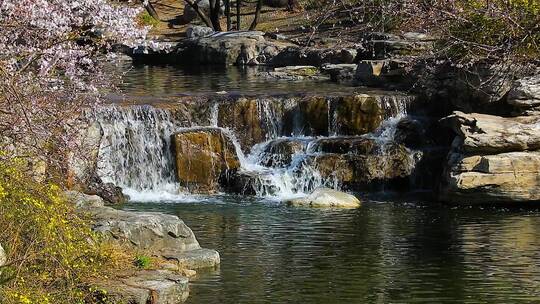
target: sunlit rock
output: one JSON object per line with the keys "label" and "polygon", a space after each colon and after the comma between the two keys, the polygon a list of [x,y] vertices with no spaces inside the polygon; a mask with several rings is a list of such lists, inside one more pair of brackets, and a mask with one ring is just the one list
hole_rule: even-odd
{"label": "sunlit rock", "polygon": [[221,129],[217,128],[196,128],[179,132],[173,135],[174,140],[176,167],[176,171],[178,180],[182,186],[187,188],[190,192],[209,193],[218,191],[220,187],[219,183],[220,179],[225,177],[233,171],[240,167],[239,160],[233,143],[227,134]]}
{"label": "sunlit rock", "polygon": [[7,263],[7,258],[6,253],[1,244],[0,245],[0,267],[4,265],[5,265],[6,261]]}
{"label": "sunlit rock", "polygon": [[288,200],[286,203],[291,206],[302,207],[327,208],[357,208],[361,206],[361,203],[359,199],[352,195],[342,192],[326,188],[318,188],[312,193],[306,197]]}

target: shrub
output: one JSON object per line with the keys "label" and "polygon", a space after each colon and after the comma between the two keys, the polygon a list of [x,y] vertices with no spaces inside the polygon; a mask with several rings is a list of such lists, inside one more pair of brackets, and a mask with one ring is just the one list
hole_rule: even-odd
{"label": "shrub", "polygon": [[59,188],[51,184],[42,185],[35,182],[18,169],[17,161],[5,161],[0,163],[0,241],[8,253],[8,263],[2,270],[2,277],[0,289],[0,298],[4,304],[13,303],[74,303],[91,302],[92,294],[89,282],[106,275],[113,269],[117,269],[122,263],[123,256],[113,248],[103,242],[92,232],[86,219],[76,214],[72,205],[64,199]]}
{"label": "shrub", "polygon": [[134,265],[138,268],[141,269],[146,269],[150,266],[151,262],[151,258],[147,256],[143,255],[137,255],[134,261]]}

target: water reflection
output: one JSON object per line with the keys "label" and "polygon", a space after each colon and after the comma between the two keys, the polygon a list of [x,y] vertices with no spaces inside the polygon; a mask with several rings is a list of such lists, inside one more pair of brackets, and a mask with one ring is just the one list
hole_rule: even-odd
{"label": "water reflection", "polygon": [[192,285],[189,303],[444,303],[527,303],[540,302],[540,238],[536,237],[540,231],[540,213],[533,211],[490,209],[468,209],[387,202],[383,203],[367,202],[359,210],[341,210],[329,211],[287,208],[280,205],[248,201],[244,198],[229,198],[218,203],[152,204],[133,204],[127,208],[161,210],[179,215],[195,232],[203,246],[217,249],[222,255],[222,266],[219,272],[202,273]]}
{"label": "water reflection", "polygon": [[258,76],[256,75],[268,69],[264,67],[247,67],[201,66],[153,65],[134,64],[130,61],[122,61],[109,68],[125,73],[118,87],[122,92],[130,95],[173,96],[184,94],[193,94],[225,91],[230,92],[255,93],[268,93],[339,92],[351,90],[355,88],[336,84],[329,81],[317,81],[311,80],[297,81],[273,79]]}

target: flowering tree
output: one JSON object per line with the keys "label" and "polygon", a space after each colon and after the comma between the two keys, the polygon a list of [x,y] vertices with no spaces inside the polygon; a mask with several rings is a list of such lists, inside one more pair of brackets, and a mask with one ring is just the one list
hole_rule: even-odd
{"label": "flowering tree", "polygon": [[82,108],[90,107],[99,101],[99,91],[105,79],[97,60],[116,43],[131,44],[144,37],[147,29],[137,27],[135,17],[140,11],[136,9],[112,4],[106,0],[0,0],[0,85],[0,150],[9,157],[23,157],[51,165],[61,154],[74,149],[74,135],[80,125],[77,121]]}

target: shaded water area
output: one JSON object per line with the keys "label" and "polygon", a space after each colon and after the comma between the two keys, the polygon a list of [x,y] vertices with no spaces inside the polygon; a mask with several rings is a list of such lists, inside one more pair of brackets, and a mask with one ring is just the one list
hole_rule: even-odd
{"label": "shaded water area", "polygon": [[540,302],[540,237],[540,212],[529,210],[509,210],[501,208],[453,208],[433,203],[420,202],[413,198],[400,198],[364,199],[364,206],[357,210],[320,210],[289,208],[279,204],[260,201],[244,197],[225,196],[201,199],[179,203],[131,203],[127,209],[161,211],[178,215],[192,228],[203,246],[218,249],[223,260],[219,271],[201,272],[192,283],[188,303],[527,303]]}

